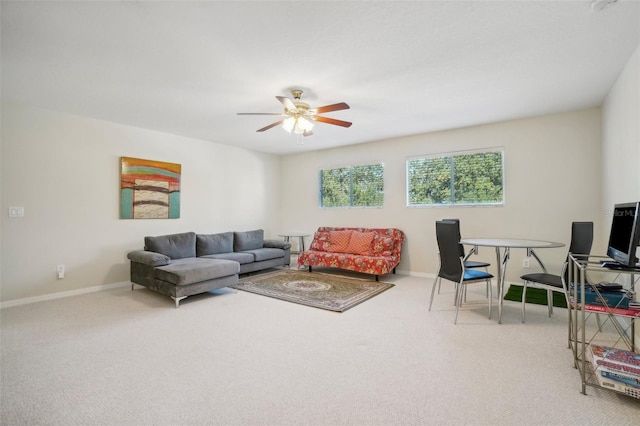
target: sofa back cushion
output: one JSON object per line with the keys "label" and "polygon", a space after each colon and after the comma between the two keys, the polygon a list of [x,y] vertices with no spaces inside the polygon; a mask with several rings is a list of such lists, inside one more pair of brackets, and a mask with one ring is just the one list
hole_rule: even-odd
{"label": "sofa back cushion", "polygon": [[344,230],[340,231],[329,231],[329,241],[330,243],[326,251],[332,252],[341,253],[346,253],[348,248],[351,237],[353,231],[349,230]]}
{"label": "sofa back cushion", "polygon": [[372,256],[392,256],[396,251],[396,239],[389,235],[380,234],[376,234],[372,242]]}
{"label": "sofa back cushion", "polygon": [[145,250],[162,254],[172,259],[179,259],[192,257],[196,257],[196,234],[193,232],[185,232],[187,233],[182,233],[153,237],[149,236],[145,237]]}
{"label": "sofa back cushion", "polygon": [[347,248],[346,253],[356,254],[361,255],[371,255],[372,251],[372,242],[377,233],[373,232],[365,232],[353,231]]}
{"label": "sofa back cushion", "polygon": [[209,234],[196,234],[196,253],[198,257],[202,256],[225,253],[229,253],[235,251],[233,250],[234,232],[223,232],[225,233]]}
{"label": "sofa back cushion", "polygon": [[315,232],[314,237],[310,245],[309,249],[315,251],[327,251],[330,244],[329,237],[329,231],[323,231],[319,230]]}
{"label": "sofa back cushion", "polygon": [[257,230],[248,231],[240,232],[234,232],[234,236],[233,245],[234,251],[241,251],[258,249],[263,247],[264,241],[264,232],[261,228]]}

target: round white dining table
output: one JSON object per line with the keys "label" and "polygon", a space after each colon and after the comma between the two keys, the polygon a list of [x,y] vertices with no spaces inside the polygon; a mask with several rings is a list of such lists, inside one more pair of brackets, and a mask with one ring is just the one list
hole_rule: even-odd
{"label": "round white dining table", "polygon": [[494,247],[496,251],[497,265],[498,297],[499,299],[498,304],[499,310],[498,323],[501,323],[502,317],[503,298],[504,290],[504,281],[507,264],[510,256],[510,249],[515,248],[522,248],[527,250],[527,256],[534,257],[541,267],[544,272],[547,273],[546,267],[533,249],[552,248],[564,247],[565,243],[541,240],[535,240],[511,238],[461,238],[460,243],[464,245],[472,245],[473,249],[467,254],[467,258],[472,254],[477,254],[479,247]]}

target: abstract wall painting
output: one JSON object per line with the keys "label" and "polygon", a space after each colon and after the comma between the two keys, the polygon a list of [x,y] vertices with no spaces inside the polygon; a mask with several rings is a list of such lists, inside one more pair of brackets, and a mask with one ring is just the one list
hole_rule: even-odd
{"label": "abstract wall painting", "polygon": [[120,219],[171,219],[180,217],[180,199],[181,165],[179,164],[125,157],[121,157],[120,213]]}

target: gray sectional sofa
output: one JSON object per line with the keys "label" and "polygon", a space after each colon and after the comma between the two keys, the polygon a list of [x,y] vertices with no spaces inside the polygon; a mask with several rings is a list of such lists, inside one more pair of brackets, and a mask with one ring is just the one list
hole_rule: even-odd
{"label": "gray sectional sofa", "polygon": [[136,250],[128,253],[128,258],[131,262],[130,279],[134,290],[134,284],[138,284],[160,293],[167,295],[174,299],[176,308],[181,300],[189,296],[237,284],[239,275],[247,273],[290,264],[290,243],[279,240],[264,239],[264,231],[259,229],[251,231],[210,234],[198,234],[190,232],[152,237],[145,237],[144,250]]}

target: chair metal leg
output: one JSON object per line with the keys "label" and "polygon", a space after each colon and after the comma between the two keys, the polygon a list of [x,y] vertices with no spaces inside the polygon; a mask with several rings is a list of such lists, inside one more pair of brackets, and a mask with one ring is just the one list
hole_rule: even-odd
{"label": "chair metal leg", "polygon": [[434,281],[432,288],[430,301],[429,304],[429,310],[428,308],[429,312],[431,309],[434,296],[436,287],[436,284],[438,284],[438,289],[439,287],[439,283],[441,279],[440,277],[437,277]]}
{"label": "chair metal leg", "polygon": [[553,313],[553,293],[552,291],[547,289],[547,296],[548,312],[548,316],[551,317]]}
{"label": "chair metal leg", "polygon": [[489,319],[491,319],[492,315],[492,288],[490,280],[487,281],[487,286],[489,290],[489,296],[488,294],[489,304]]}
{"label": "chair metal leg", "polygon": [[[458,291],[456,294],[456,308],[454,320],[454,325],[457,324],[457,319],[460,306],[462,302],[463,294],[464,290],[460,287]],[[460,283],[459,282],[458,287],[464,286],[464,284]]]}
{"label": "chair metal leg", "polygon": [[525,281],[523,285],[522,299],[521,304],[521,319],[522,323],[525,323],[525,313],[526,299],[527,281]]}

